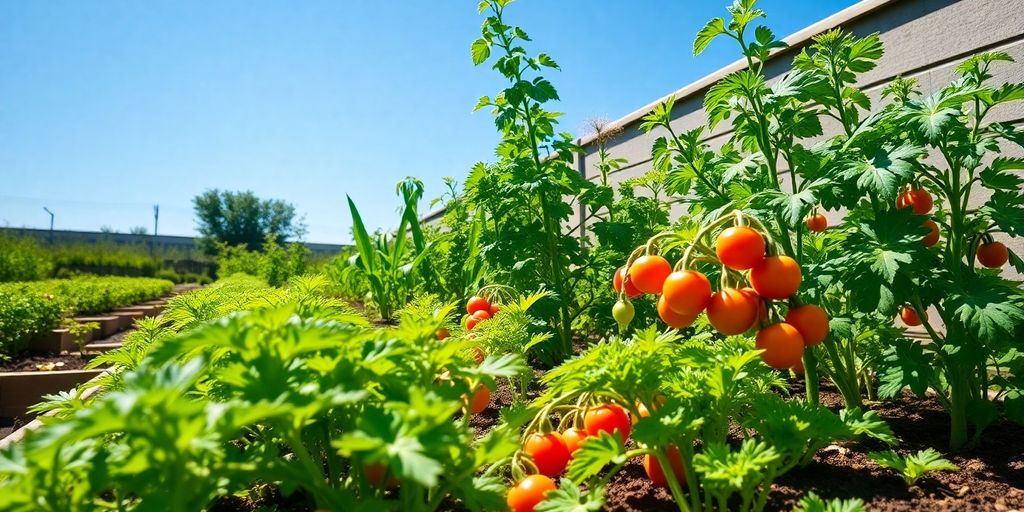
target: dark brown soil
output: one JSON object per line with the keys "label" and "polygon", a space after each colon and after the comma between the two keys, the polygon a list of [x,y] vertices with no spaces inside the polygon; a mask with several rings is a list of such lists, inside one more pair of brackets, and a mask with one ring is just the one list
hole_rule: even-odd
{"label": "dark brown soil", "polygon": [[[917,486],[908,489],[899,475],[876,464],[865,456],[867,452],[882,449],[876,442],[861,442],[832,445],[819,452],[808,466],[791,471],[774,483],[767,510],[790,511],[807,492],[812,491],[824,498],[861,498],[870,511],[1001,511],[1024,510],[1024,426],[1002,422],[987,429],[978,445],[958,453],[947,452],[949,418],[935,399],[920,400],[907,396],[897,400],[879,403],[872,406],[890,425],[902,441],[896,449],[902,453],[934,447],[960,467],[961,471],[932,473],[918,481]],[[639,459],[633,459],[611,480],[606,496],[606,510],[635,512],[678,510],[668,492],[650,485]],[[824,388],[821,397],[824,404],[837,408],[843,401],[834,390]]]}

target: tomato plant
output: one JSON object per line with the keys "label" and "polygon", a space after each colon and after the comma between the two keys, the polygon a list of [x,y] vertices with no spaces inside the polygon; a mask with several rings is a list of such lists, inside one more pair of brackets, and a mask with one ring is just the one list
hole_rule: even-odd
{"label": "tomato plant", "polygon": [[549,478],[543,475],[530,475],[525,478],[508,492],[507,502],[508,506],[512,512],[534,512],[536,505],[545,500],[545,494],[556,489],[554,482]]}

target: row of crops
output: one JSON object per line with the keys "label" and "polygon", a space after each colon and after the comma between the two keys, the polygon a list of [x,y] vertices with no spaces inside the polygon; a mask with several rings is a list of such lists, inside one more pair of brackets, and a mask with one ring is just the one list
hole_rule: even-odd
{"label": "row of crops", "polygon": [[26,282],[0,283],[0,353],[9,356],[18,352],[35,337],[45,335],[51,330],[60,326],[62,321],[71,316],[107,312],[116,308],[164,296],[170,293],[174,283],[165,280],[148,278],[80,276],[68,279],[54,279]]}

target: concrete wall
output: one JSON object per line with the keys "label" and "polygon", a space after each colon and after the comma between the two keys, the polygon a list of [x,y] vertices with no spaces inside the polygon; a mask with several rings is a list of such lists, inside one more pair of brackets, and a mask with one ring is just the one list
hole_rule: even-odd
{"label": "concrete wall", "polygon": [[[817,34],[837,26],[861,36],[878,32],[885,47],[885,53],[875,69],[862,75],[860,85],[873,100],[877,100],[883,88],[896,76],[915,77],[926,95],[953,80],[955,66],[971,55],[982,51],[997,50],[1005,51],[1015,58],[1015,63],[998,63],[993,66],[993,83],[1024,82],[1024,0],[866,0],[786,38],[791,48],[775,55],[765,68],[769,81],[776,79],[790,69],[791,58]],[[612,156],[627,159],[629,163],[609,177],[613,183],[641,175],[651,168],[651,143],[663,133],[644,134],[639,128],[642,117],[666,98],[661,98],[614,122],[624,130],[605,146]],[[704,125],[703,98],[709,87],[722,77],[745,66],[744,62],[738,61],[675,92],[673,127],[678,133]],[[580,141],[586,153],[577,159],[577,167],[587,179],[598,179],[596,144],[591,136]],[[988,120],[1024,123],[1024,101],[991,111]],[[711,146],[719,146],[728,138],[731,128],[726,121],[705,137]],[[1024,254],[1024,239],[1002,239],[1019,254]],[[839,126],[829,118],[821,118],[827,135],[834,134]],[[1021,147],[1006,147],[1006,154],[1022,155]],[[985,199],[979,194],[973,201],[980,202]],[[584,212],[577,206],[581,220]],[[681,208],[675,208],[675,214],[681,213]]]}

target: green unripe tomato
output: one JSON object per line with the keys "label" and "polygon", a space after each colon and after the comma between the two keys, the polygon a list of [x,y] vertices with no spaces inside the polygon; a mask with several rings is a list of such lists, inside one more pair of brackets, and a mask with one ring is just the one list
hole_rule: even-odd
{"label": "green unripe tomato", "polygon": [[631,322],[635,315],[635,310],[633,305],[629,302],[620,300],[612,307],[612,315],[613,317],[619,325],[622,330]]}

